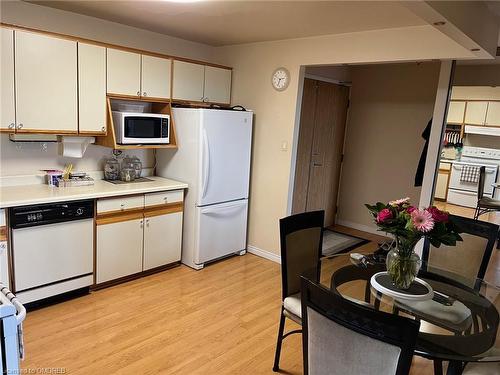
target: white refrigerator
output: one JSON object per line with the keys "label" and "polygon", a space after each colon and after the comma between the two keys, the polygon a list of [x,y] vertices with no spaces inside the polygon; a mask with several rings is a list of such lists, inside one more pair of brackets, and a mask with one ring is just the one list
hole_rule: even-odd
{"label": "white refrigerator", "polygon": [[248,202],[251,152],[253,111],[240,111],[208,109],[174,108],[172,113],[176,131],[178,150],[158,149],[157,160],[157,175],[178,180],[189,184],[185,199],[182,256],[182,263],[196,269],[201,269],[206,263],[234,253],[244,254],[246,249]]}

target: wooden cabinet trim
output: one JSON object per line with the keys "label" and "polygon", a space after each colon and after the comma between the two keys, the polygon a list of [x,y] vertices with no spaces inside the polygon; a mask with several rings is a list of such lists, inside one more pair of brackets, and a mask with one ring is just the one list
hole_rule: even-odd
{"label": "wooden cabinet trim", "polygon": [[148,207],[144,209],[144,217],[151,217],[180,212],[184,211],[183,210],[183,202],[178,202],[174,203],[170,203]]}
{"label": "wooden cabinet trim", "polygon": [[2,226],[1,228],[0,226],[0,241],[7,241],[7,228],[6,226]]}
{"label": "wooden cabinet trim", "polygon": [[96,225],[103,225],[116,223],[121,222],[135,220],[144,218],[142,209],[138,212],[131,212],[131,209],[128,213],[124,211],[119,213],[102,215],[98,215],[96,219]]}
{"label": "wooden cabinet trim", "polygon": [[151,56],[181,61],[210,66],[230,70],[234,68],[218,64],[201,60],[191,59],[173,55],[170,55],[144,50],[108,43],[98,41],[81,37],[38,29],[0,22],[1,26],[34,33],[38,33],[62,39],[97,45],[129,52],[137,53]]}

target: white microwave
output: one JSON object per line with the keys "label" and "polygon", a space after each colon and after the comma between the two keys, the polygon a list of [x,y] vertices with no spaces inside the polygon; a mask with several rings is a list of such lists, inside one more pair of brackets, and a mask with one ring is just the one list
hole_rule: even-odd
{"label": "white microwave", "polygon": [[166,114],[143,113],[112,111],[116,140],[117,144],[168,144],[170,132],[170,116]]}

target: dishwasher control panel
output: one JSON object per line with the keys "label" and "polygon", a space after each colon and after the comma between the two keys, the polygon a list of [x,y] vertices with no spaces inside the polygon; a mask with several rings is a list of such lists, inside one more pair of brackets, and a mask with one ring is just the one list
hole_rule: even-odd
{"label": "dishwasher control panel", "polygon": [[94,200],[85,200],[83,201],[74,201],[70,202],[46,204],[18,207],[10,209],[9,220],[10,218],[10,225],[12,229],[49,224],[59,223],[60,222],[92,218],[94,217]]}

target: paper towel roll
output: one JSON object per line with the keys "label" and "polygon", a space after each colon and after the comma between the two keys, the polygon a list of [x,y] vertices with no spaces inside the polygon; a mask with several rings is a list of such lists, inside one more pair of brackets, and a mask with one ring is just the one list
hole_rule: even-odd
{"label": "paper towel roll", "polygon": [[60,143],[60,154],[65,157],[78,158],[82,158],[89,144],[95,143],[95,137],[82,137],[66,136],[62,136]]}

